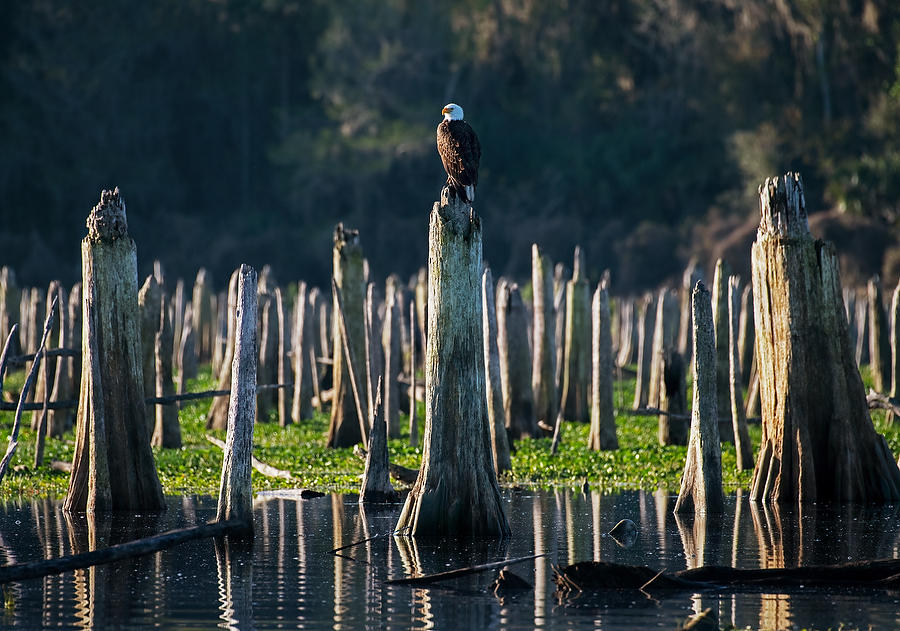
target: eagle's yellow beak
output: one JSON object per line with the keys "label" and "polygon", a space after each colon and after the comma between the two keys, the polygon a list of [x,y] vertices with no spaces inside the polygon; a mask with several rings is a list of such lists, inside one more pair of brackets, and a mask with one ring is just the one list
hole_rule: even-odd
{"label": "eagle's yellow beak", "polygon": [[442,114],[446,114],[450,112],[451,111],[449,107],[445,107],[443,108],[442,109]]}

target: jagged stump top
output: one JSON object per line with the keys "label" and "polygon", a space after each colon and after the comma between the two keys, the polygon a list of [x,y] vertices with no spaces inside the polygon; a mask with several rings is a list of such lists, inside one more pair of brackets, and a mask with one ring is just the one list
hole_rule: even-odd
{"label": "jagged stump top", "polygon": [[99,202],[91,211],[86,222],[88,230],[88,240],[95,242],[105,241],[110,242],[128,236],[125,202],[117,186],[113,191],[103,190]]}
{"label": "jagged stump top", "polygon": [[758,233],[759,238],[771,235],[788,238],[807,239],[811,238],[808,223],[808,217],[803,190],[803,183],[799,173],[789,172],[782,176],[769,178],[758,188],[761,218]]}

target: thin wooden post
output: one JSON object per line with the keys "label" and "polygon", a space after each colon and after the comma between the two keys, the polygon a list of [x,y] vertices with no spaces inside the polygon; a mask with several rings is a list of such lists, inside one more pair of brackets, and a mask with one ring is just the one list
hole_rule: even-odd
{"label": "thin wooden post", "polygon": [[[73,395],[72,384],[72,374],[73,359],[68,357],[59,357],[56,361],[56,366],[52,389],[47,400],[62,401],[71,399]],[[62,286],[58,286],[56,294],[58,305],[57,312],[59,317],[58,338],[57,348],[73,348],[69,316],[68,299]],[[46,428],[48,436],[60,437],[71,428],[74,415],[74,409],[54,409],[48,411]]]}
{"label": "thin wooden post", "polygon": [[693,345],[693,376],[694,388],[691,427],[684,473],[674,512],[719,513],[724,511],[724,495],[722,487],[721,456],[716,388],[716,371],[717,363],[712,310],[709,293],[699,280],[692,295]]}
{"label": "thin wooden post", "polygon": [[702,272],[697,259],[692,258],[685,269],[682,276],[682,284],[680,290],[680,310],[681,314],[679,328],[677,348],[684,362],[691,362],[692,342],[691,337],[693,332],[691,299],[693,289],[698,281],[702,280]]}
{"label": "thin wooden post", "polygon": [[747,389],[753,371],[755,338],[753,307],[752,283],[748,283],[741,296],[738,342],[739,356],[742,378],[742,385]]}
{"label": "thin wooden post", "polygon": [[383,379],[379,376],[376,386],[371,416],[371,426],[369,434],[369,446],[367,450],[365,468],[358,500],[360,504],[379,503],[389,503],[397,501],[399,495],[394,489],[390,481],[389,470],[389,458],[387,442],[387,428],[380,394],[383,390]]}
{"label": "thin wooden post", "polygon": [[660,445],[687,445],[688,439],[689,423],[672,415],[686,415],[688,411],[686,389],[686,370],[685,361],[680,353],[671,348],[663,351],[663,375],[659,408],[668,414],[660,414],[658,418],[658,439]]}
{"label": "thin wooden post", "polygon": [[648,292],[638,303],[638,321],[637,372],[633,408],[641,408],[647,405],[649,394],[650,361],[652,356],[652,332],[655,328],[656,304],[654,295]]}
{"label": "thin wooden post", "polygon": [[[235,314],[238,307],[237,303],[238,295],[238,285],[240,269],[235,269],[230,278],[227,296],[227,309],[224,316],[227,320],[227,336],[222,359],[219,369],[217,383],[217,390],[227,389],[232,380],[232,368],[235,350],[236,326]],[[228,401],[224,399],[219,398],[213,400],[207,415],[206,429],[227,429]],[[195,326],[198,321],[195,316]]]}
{"label": "thin wooden post", "polygon": [[399,413],[400,399],[400,389],[399,378],[402,367],[401,332],[402,328],[401,315],[402,311],[399,278],[395,275],[391,275],[386,279],[385,292],[385,312],[382,333],[380,341],[384,358],[384,384],[383,401],[384,413],[388,427],[388,437],[399,437],[400,433]]}
{"label": "thin wooden post", "polygon": [[177,360],[178,366],[177,389],[177,394],[182,394],[186,391],[188,379],[196,378],[197,374],[196,343],[196,336],[193,327],[193,313],[192,304],[189,302],[184,311],[184,322],[182,328],[182,334],[179,342]]}
{"label": "thin wooden post", "polygon": [[418,439],[417,402],[416,390],[417,386],[416,373],[417,368],[416,355],[416,331],[417,327],[415,318],[416,304],[415,300],[410,300],[409,305],[409,316],[410,354],[409,371],[410,387],[409,402],[410,406],[409,411],[409,442],[411,446],[418,446]]}
{"label": "thin wooden post", "polygon": [[211,289],[207,278],[208,274],[206,268],[200,268],[197,273],[192,292],[192,312],[193,320],[192,324],[197,340],[196,349],[198,362],[204,363],[213,359],[213,347],[215,343],[215,335],[216,323],[213,317],[211,305]]}
{"label": "thin wooden post", "polygon": [[662,363],[664,349],[674,347],[678,330],[678,323],[677,319],[679,314],[677,299],[675,292],[667,288],[659,290],[656,307],[656,313],[651,351],[648,391],[648,407],[658,407],[663,373]]}
{"label": "thin wooden post", "polygon": [[247,524],[247,534],[252,535],[253,529],[252,508],[251,463],[254,425],[256,412],[257,351],[257,273],[252,267],[242,264],[238,271],[238,281],[235,320],[235,347],[231,373],[231,392],[229,399],[226,442],[220,486],[217,513],[217,521],[240,520]]}

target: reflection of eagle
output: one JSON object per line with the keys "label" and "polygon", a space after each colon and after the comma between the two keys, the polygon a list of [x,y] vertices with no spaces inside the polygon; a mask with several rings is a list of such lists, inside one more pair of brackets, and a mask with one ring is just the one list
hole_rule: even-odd
{"label": "reflection of eagle", "polygon": [[463,110],[458,104],[450,103],[443,107],[444,120],[437,126],[437,143],[438,151],[448,176],[447,184],[461,201],[470,203],[474,201],[481,150],[479,141],[474,131],[468,123],[463,120]]}

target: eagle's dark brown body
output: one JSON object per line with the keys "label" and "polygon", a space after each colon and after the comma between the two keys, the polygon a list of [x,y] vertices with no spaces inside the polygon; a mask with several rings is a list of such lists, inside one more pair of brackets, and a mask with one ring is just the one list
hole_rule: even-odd
{"label": "eagle's dark brown body", "polygon": [[468,203],[474,202],[474,194],[478,179],[478,172],[481,150],[479,141],[472,127],[465,120],[444,120],[437,126],[437,148],[448,177],[447,183],[459,198]]}

